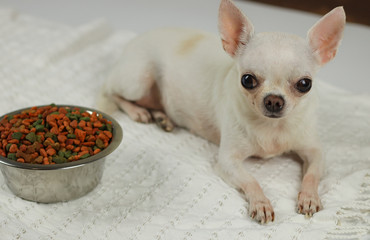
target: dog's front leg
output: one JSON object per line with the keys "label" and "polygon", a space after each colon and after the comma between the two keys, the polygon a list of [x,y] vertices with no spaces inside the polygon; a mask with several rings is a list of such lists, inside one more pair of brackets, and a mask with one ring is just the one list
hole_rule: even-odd
{"label": "dog's front leg", "polygon": [[311,216],[315,213],[322,209],[322,205],[318,193],[318,187],[319,183],[323,170],[323,166],[321,150],[318,148],[314,147],[296,151],[296,152],[302,159],[304,161],[303,170],[304,174],[301,186],[301,189],[298,195],[298,212],[306,215]]}
{"label": "dog's front leg", "polygon": [[249,215],[254,219],[262,223],[267,223],[274,220],[274,213],[273,208],[268,198],[264,194],[262,189],[255,178],[249,173],[248,173],[243,164],[246,156],[246,153],[244,149],[236,149],[235,146],[226,145],[221,143],[218,162],[216,168],[221,175],[225,180],[227,182],[240,189],[244,192],[245,196],[249,203]]}

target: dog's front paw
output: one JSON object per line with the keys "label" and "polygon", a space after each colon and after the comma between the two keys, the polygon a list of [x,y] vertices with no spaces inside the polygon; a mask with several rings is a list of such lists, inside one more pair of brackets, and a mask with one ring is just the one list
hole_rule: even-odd
{"label": "dog's front paw", "polygon": [[267,198],[262,198],[264,199],[253,199],[249,201],[249,213],[251,218],[256,220],[262,224],[274,221],[275,215],[273,209],[273,208],[270,202]]}
{"label": "dog's front paw", "polygon": [[130,118],[133,120],[137,122],[144,123],[151,123],[152,121],[152,117],[150,113],[147,109],[139,107],[136,107],[131,110],[132,111],[127,112]]}
{"label": "dog's front paw", "polygon": [[319,211],[323,208],[319,197],[317,192],[311,192],[303,191],[298,194],[298,213],[305,214],[305,215],[310,217],[315,213]]}

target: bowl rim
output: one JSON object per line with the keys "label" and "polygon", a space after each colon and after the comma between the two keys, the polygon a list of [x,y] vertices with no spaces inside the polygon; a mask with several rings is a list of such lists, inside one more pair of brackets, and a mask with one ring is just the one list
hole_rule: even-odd
{"label": "bowl rim", "polygon": [[88,157],[84,159],[78,160],[72,162],[56,164],[48,165],[39,164],[23,163],[12,160],[7,158],[0,155],[0,164],[12,167],[30,170],[53,170],[66,169],[80,167],[89,163],[94,162],[105,157],[114,151],[120,144],[122,140],[122,129],[120,125],[114,118],[107,114],[99,110],[93,108],[76,105],[60,104],[49,104],[47,105],[38,105],[24,108],[13,111],[5,114],[0,117],[0,119],[4,118],[7,115],[13,115],[29,109],[33,107],[37,107],[38,108],[53,105],[60,107],[80,108],[86,111],[96,112],[99,114],[103,115],[104,118],[112,122],[112,128],[113,130],[112,135],[113,135],[111,143],[102,151],[92,156]]}

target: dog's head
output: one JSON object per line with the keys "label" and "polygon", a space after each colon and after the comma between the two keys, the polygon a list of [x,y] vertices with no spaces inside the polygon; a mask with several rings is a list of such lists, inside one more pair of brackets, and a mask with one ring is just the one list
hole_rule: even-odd
{"label": "dog's head", "polygon": [[282,33],[261,33],[255,34],[253,26],[246,16],[229,0],[222,0],[219,11],[219,29],[224,50],[237,61],[239,74],[238,83],[240,91],[254,110],[258,113],[269,118],[279,118],[288,115],[310,93],[313,82],[313,78],[318,68],[331,60],[335,55],[342,36],[345,23],[345,14],[342,7],[335,8],[319,20],[308,32],[306,39],[293,35]]}

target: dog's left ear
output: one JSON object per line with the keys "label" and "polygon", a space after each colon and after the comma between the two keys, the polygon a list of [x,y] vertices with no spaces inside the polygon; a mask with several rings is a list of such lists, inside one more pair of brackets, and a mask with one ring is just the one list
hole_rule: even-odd
{"label": "dog's left ear", "polygon": [[318,59],[320,66],[325,64],[335,57],[337,49],[340,43],[345,24],[346,18],[345,13],[343,7],[337,7],[328,13],[319,20],[308,32],[308,40],[311,48]]}
{"label": "dog's left ear", "polygon": [[221,37],[224,50],[231,56],[234,57],[238,56],[243,48],[247,43],[253,34],[254,33],[254,29],[252,24],[244,14],[236,7],[232,1],[228,0],[222,0],[219,9],[219,21],[218,26]]}

